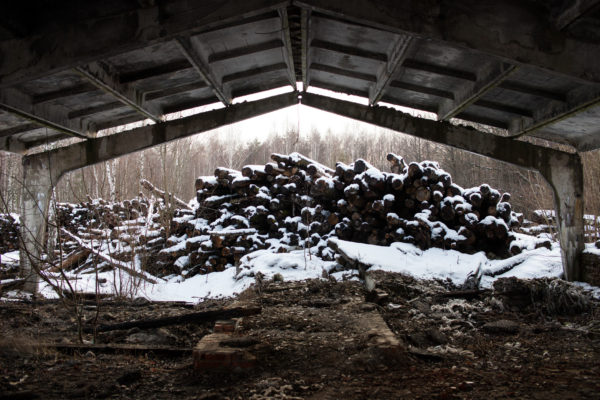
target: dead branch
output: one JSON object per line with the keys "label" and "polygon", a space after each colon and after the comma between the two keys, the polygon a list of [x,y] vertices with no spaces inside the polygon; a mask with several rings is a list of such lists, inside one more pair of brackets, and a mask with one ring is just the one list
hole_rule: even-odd
{"label": "dead branch", "polygon": [[[133,328],[146,329],[156,328],[165,326],[192,323],[200,323],[224,319],[228,319],[258,314],[262,311],[260,306],[254,306],[252,307],[239,307],[227,309],[221,309],[197,312],[173,316],[154,319],[146,319],[126,322],[109,325],[101,325],[97,327],[97,332],[104,332],[118,330],[125,330]],[[84,329],[85,332],[91,332],[93,328],[89,327]]]}
{"label": "dead branch", "polygon": [[142,187],[149,191],[154,193],[158,196],[162,198],[167,202],[167,197],[170,199],[180,207],[188,209],[192,209],[187,203],[175,196],[171,194],[157,188],[151,183],[145,179],[140,179],[140,183]]}

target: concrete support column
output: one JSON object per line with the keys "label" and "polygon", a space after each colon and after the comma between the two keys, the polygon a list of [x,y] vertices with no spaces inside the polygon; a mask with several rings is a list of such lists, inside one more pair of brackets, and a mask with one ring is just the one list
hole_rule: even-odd
{"label": "concrete support column", "polygon": [[552,187],[554,194],[555,210],[565,279],[571,281],[581,281],[583,277],[582,254],[585,244],[584,230],[583,173],[582,163],[579,155],[554,152],[545,157],[545,164],[540,166],[539,171]]}
{"label": "concrete support column", "polygon": [[37,272],[41,265],[42,257],[46,249],[46,230],[48,222],[48,212],[53,188],[63,172],[58,165],[51,165],[50,158],[44,154],[40,154],[23,158],[23,186],[21,220],[21,231],[22,243],[20,252],[21,266],[21,276],[26,279],[24,290],[33,294],[37,293],[39,277]]}

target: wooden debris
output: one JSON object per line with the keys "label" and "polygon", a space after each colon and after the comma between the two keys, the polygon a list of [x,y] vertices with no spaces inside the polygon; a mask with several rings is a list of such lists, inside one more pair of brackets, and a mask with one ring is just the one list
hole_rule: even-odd
{"label": "wooden debris", "polygon": [[[154,319],[150,319],[131,321],[109,325],[99,325],[96,329],[97,332],[104,332],[118,330],[125,330],[133,328],[146,329],[156,328],[165,326],[192,323],[200,323],[222,319],[227,319],[259,314],[262,308],[256,305],[251,307],[239,307],[227,309],[221,309],[182,314],[180,315]],[[89,332],[94,330],[87,326],[84,331]]]}

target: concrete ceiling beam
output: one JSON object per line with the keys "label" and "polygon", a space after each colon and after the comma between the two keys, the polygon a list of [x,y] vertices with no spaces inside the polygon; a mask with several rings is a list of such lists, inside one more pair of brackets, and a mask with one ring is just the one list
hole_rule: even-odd
{"label": "concrete ceiling beam", "polygon": [[[538,163],[537,157],[540,147],[525,142],[480,131],[470,128],[451,124],[447,122],[442,122],[415,117],[387,107],[371,107],[355,103],[315,94],[307,93],[302,96],[301,103],[308,106],[337,114],[343,116],[431,141],[517,165],[524,168],[539,170],[541,167]],[[542,148],[546,151],[555,151],[550,149]]]}
{"label": "concrete ceiling beam", "polygon": [[208,87],[205,82],[199,82],[194,82],[177,86],[173,86],[163,89],[156,90],[154,91],[146,92],[146,100],[148,101],[166,97],[195,90],[206,88]]}
{"label": "concrete ceiling beam", "polygon": [[119,82],[122,84],[128,84],[146,79],[172,75],[173,73],[192,68],[192,66],[187,59],[183,59],[164,64],[135,71],[119,74]]}
{"label": "concrete ceiling beam", "polygon": [[479,51],[498,58],[498,60],[519,65],[531,65],[572,77],[582,82],[593,82],[600,83],[600,57],[589,57],[597,52],[597,44],[590,41],[583,41],[558,31],[554,25],[540,16],[543,7],[531,7],[528,2],[507,2],[472,0],[445,1],[437,0],[427,2],[386,0],[293,0],[294,5],[357,24],[395,33],[414,35],[422,39],[431,40],[457,47]]}
{"label": "concrete ceiling beam", "polygon": [[271,72],[286,70],[288,70],[287,64],[283,62],[274,64],[242,71],[223,76],[222,80],[224,84],[227,83],[238,80],[245,79]]}
{"label": "concrete ceiling beam", "polygon": [[[0,54],[9,54],[13,56],[0,58],[0,87],[10,86],[56,72],[73,68],[96,60],[103,59],[142,47],[172,40],[179,36],[188,36],[224,26],[241,23],[245,20],[289,5],[291,1],[273,0],[233,0],[190,2],[186,0],[173,0],[165,4],[158,4],[148,7],[141,7],[125,12],[110,13],[93,20],[69,21],[68,29],[55,29],[37,32],[28,37],[5,40],[0,42]],[[78,4],[78,7],[95,6],[87,2]]]}
{"label": "concrete ceiling beam", "polygon": [[376,83],[377,81],[377,76],[365,73],[348,70],[332,66],[318,63],[313,63],[309,66],[311,70],[319,71],[338,75],[345,76],[351,78],[369,82]]}
{"label": "concrete ceiling beam", "polygon": [[450,91],[429,87],[424,86],[412,83],[400,81],[401,80],[394,80],[390,83],[390,87],[395,88],[401,89],[434,96],[447,99],[454,100],[454,93]]}
{"label": "concrete ceiling beam", "polygon": [[25,143],[13,137],[5,136],[7,137],[0,137],[0,151],[4,151],[14,153],[21,154],[25,154],[27,151],[27,147]]}
{"label": "concrete ceiling beam", "polygon": [[287,10],[286,8],[282,8],[278,10],[281,23],[281,33],[283,44],[283,56],[284,60],[287,65],[287,73],[290,84],[296,92],[297,89],[295,68],[294,65],[293,52],[291,40],[289,21]]}
{"label": "concrete ceiling beam", "polygon": [[112,102],[96,106],[87,107],[85,108],[69,112],[68,115],[69,118],[78,118],[92,115],[121,108],[125,105],[121,102],[117,101],[116,102]]}
{"label": "concrete ceiling beam", "polygon": [[499,111],[525,117],[533,117],[533,110],[527,109],[493,101],[483,100],[481,99],[474,102],[473,105],[481,107]]}
{"label": "concrete ceiling beam", "polygon": [[50,160],[57,170],[57,179],[66,172],[105,161],[128,154],[146,149],[175,140],[180,139],[284,108],[298,103],[298,96],[296,92],[292,92],[260,100],[231,105],[231,106],[178,119],[142,127],[123,132],[117,135],[109,135],[92,139],[39,154],[26,157],[27,158],[38,158]]}
{"label": "concrete ceiling beam", "polygon": [[[509,131],[512,137],[519,137],[533,133],[547,126],[576,115],[589,109],[600,105],[600,85],[594,86],[583,86],[572,90],[566,94],[566,102],[560,102],[556,101],[550,102],[545,108],[536,109],[531,117],[522,117],[514,119],[510,124]],[[572,145],[578,147],[576,143]]]}
{"label": "concrete ceiling beam", "polygon": [[383,62],[387,62],[388,58],[387,54],[375,52],[355,47],[347,46],[323,40],[318,39],[314,39],[310,44],[312,48],[316,48],[331,51],[350,56],[363,58],[371,60]]}
{"label": "concrete ceiling beam", "polygon": [[562,93],[554,92],[549,90],[543,89],[520,83],[512,82],[507,80],[507,81],[502,82],[497,86],[500,88],[517,92],[533,96],[552,100],[562,102],[566,102],[566,94]]}
{"label": "concrete ceiling beam", "polygon": [[74,96],[94,91],[96,90],[96,87],[88,83],[82,83],[84,84],[77,85],[70,87],[50,92],[34,95],[32,97],[32,102],[35,104],[52,101],[71,96]]}
{"label": "concrete ceiling beam", "polygon": [[266,51],[280,48],[284,47],[284,42],[280,39],[274,39],[266,42],[261,43],[257,44],[228,50],[212,54],[208,56],[208,63],[210,64],[214,63],[233,59]]}
{"label": "concrete ceiling beam", "polygon": [[412,59],[406,59],[403,64],[404,69],[405,68],[432,73],[446,77],[450,77],[467,81],[473,82],[477,81],[477,77],[475,73],[444,66],[436,65]]}
{"label": "concrete ceiling beam", "polygon": [[388,60],[380,69],[377,75],[375,84],[369,87],[369,103],[372,105],[376,104],[382,97],[384,93],[391,83],[393,78],[401,67],[403,63],[411,52],[412,37],[402,35],[397,40],[392,49]]}
{"label": "concrete ceiling beam", "polygon": [[108,66],[102,64],[98,62],[93,62],[86,65],[77,67],[73,69],[87,80],[102,91],[112,96],[122,103],[138,112],[139,114],[156,122],[160,122],[162,118],[162,111],[159,106],[150,104],[145,102],[144,95],[134,87],[130,85],[120,83],[118,76],[115,72],[109,70]]}
{"label": "concrete ceiling beam", "polygon": [[0,131],[0,138],[34,130],[39,128],[41,127],[37,124],[29,123],[31,124],[25,124],[21,125],[11,128],[5,129]]}
{"label": "concrete ceiling beam", "polygon": [[446,99],[440,103],[438,111],[438,120],[443,121],[448,120],[459,114],[464,110],[483,96],[490,90],[494,88],[514,72],[517,68],[516,66],[503,63],[493,63],[495,64],[485,66],[478,71],[478,79],[471,85],[462,85],[460,90],[454,94],[454,100]]}
{"label": "concrete ceiling beam", "polygon": [[310,58],[310,48],[312,39],[311,34],[311,11],[303,8],[301,11],[301,57],[302,73],[303,91],[306,91],[310,84],[310,72],[309,67],[311,63]]}
{"label": "concrete ceiling beam", "polygon": [[588,13],[600,7],[600,0],[576,0],[568,3],[570,4],[561,12],[554,16],[553,21],[556,28],[562,31]]}
{"label": "concrete ceiling beam", "polygon": [[231,105],[232,99],[231,94],[225,89],[223,84],[214,76],[214,74],[208,65],[207,56],[201,53],[197,47],[193,45],[190,37],[178,36],[176,41],[182,52],[203,80],[211,89],[217,98],[226,106]]}
{"label": "concrete ceiling beam", "polygon": [[57,131],[62,132],[74,137],[85,138],[91,137],[96,130],[95,126],[91,121],[81,118],[69,119],[67,110],[60,106],[56,106],[46,103],[34,104],[32,98],[21,91],[11,88],[0,89],[0,109],[47,128]]}

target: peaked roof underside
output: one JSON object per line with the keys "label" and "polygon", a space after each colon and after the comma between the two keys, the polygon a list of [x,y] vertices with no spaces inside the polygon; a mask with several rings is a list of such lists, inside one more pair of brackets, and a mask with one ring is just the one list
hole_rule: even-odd
{"label": "peaked roof underside", "polygon": [[600,0],[510,0],[422,0],[404,1],[382,0],[223,1],[159,0],[52,1],[48,0],[23,0],[0,6],[0,150],[23,152],[37,145],[70,137],[91,138],[100,130],[146,119],[161,123],[163,115],[217,102],[229,105],[234,98],[284,86],[296,87],[296,83],[366,97],[373,106],[382,102],[435,113],[439,120],[460,119],[503,129],[508,137],[534,136],[569,145],[582,152],[600,148]]}

